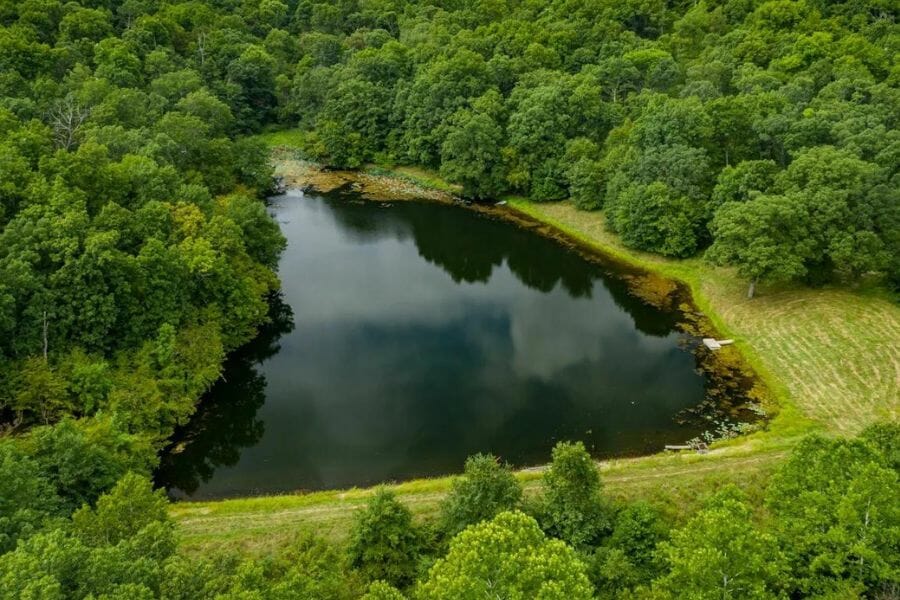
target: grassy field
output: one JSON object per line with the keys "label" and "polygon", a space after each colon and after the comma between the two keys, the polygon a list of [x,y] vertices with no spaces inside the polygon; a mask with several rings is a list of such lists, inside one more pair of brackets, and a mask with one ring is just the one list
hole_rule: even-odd
{"label": "grassy field", "polygon": [[[694,509],[707,495],[726,483],[735,483],[754,497],[761,496],[768,477],[799,437],[811,431],[852,435],[877,418],[900,419],[900,308],[878,288],[854,290],[761,287],[755,300],[746,300],[746,284],[730,270],[711,266],[699,258],[675,261],[627,249],[605,229],[602,214],[577,211],[570,203],[536,204],[517,198],[508,198],[510,208],[554,227],[582,243],[624,261],[681,280],[690,287],[696,303],[724,336],[736,339],[736,348],[764,381],[771,394],[775,415],[764,431],[714,445],[709,455],[671,454],[600,463],[607,495],[620,500],[640,499],[652,503],[676,520]],[[173,504],[171,511],[180,527],[186,552],[202,552],[230,547],[254,554],[266,554],[305,530],[336,539],[344,538],[354,511],[365,503],[372,490],[349,490],[298,495]],[[410,481],[391,486],[421,522],[433,517],[453,478]],[[434,174],[421,169],[400,168],[396,175],[426,187],[447,191],[453,188]],[[265,135],[264,140],[271,145],[291,146],[300,137],[291,131]],[[518,474],[529,494],[537,490],[541,473],[528,470]]]}
{"label": "grassy field", "polygon": [[714,267],[699,258],[675,261],[626,249],[604,226],[601,214],[578,211],[570,203],[538,204],[512,199],[514,208],[560,229],[588,244],[627,261],[684,281],[690,286],[695,300],[723,334],[736,340],[736,345],[766,381],[782,407],[782,413],[772,424],[772,428],[794,427],[804,416],[826,430],[842,434],[854,434],[876,418],[900,418],[900,307],[879,290],[813,289],[798,287],[763,287],[752,301],[746,298],[746,282],[736,277],[732,270]]}

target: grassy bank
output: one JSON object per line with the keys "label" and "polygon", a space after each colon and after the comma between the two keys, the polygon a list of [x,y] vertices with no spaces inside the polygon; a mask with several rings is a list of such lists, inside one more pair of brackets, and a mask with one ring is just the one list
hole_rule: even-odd
{"label": "grassy bank", "polygon": [[[621,500],[645,499],[675,519],[692,511],[703,498],[725,483],[734,483],[758,498],[767,478],[800,436],[812,430],[851,435],[875,419],[900,417],[900,344],[900,308],[877,289],[811,289],[796,287],[761,288],[757,298],[747,301],[745,283],[730,270],[714,267],[698,258],[674,261],[628,249],[604,228],[603,214],[579,212],[570,203],[534,204],[519,198],[508,198],[508,207],[559,230],[579,242],[618,259],[684,282],[690,287],[695,302],[723,335],[736,339],[736,347],[764,381],[778,412],[764,431],[716,445],[708,455],[674,454],[602,462],[600,466],[608,495]],[[338,539],[345,536],[354,511],[372,494],[369,489],[221,501],[177,503],[171,509],[180,526],[187,552],[201,552],[225,546],[264,554],[305,530]],[[453,478],[440,478],[407,482],[392,486],[420,521],[433,517]],[[389,171],[377,168],[376,173],[391,174],[424,187],[445,192],[454,189],[432,172],[404,167]],[[295,132],[268,134],[264,141],[274,146],[292,146],[299,138]],[[541,476],[537,471],[519,473],[528,493],[534,493]]]}
{"label": "grassy bank", "polygon": [[736,345],[773,391],[782,410],[769,429],[782,436],[806,428],[809,420],[820,428],[840,434],[854,434],[871,421],[880,418],[897,419],[900,414],[900,344],[900,308],[878,289],[851,290],[840,288],[813,289],[795,286],[765,287],[752,301],[746,298],[746,283],[731,270],[712,266],[701,259],[671,260],[626,249],[616,237],[605,229],[602,214],[578,211],[570,203],[536,204],[513,198],[511,203],[514,208],[560,229],[586,243],[626,261],[680,280],[689,285],[696,302],[722,333],[736,340]]}
{"label": "grassy bank", "polygon": [[[304,533],[312,533],[334,540],[345,540],[355,511],[364,505],[373,492],[370,488],[204,502],[183,502],[172,505],[171,511],[179,526],[185,552],[200,554],[233,548],[247,554],[265,555]],[[789,449],[770,444],[749,443],[717,449],[708,455],[674,454],[603,462],[600,466],[606,494],[617,500],[645,500],[675,520],[691,511],[710,493],[724,485],[731,483],[743,488],[753,497],[759,497],[766,479]],[[411,481],[389,486],[412,511],[419,522],[427,521],[435,516],[452,480],[446,477]],[[524,471],[517,474],[527,495],[537,492],[541,475],[539,471]]]}

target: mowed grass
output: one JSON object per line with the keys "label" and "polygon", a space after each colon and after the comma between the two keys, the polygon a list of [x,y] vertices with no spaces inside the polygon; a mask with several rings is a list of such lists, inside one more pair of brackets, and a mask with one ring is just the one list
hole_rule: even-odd
{"label": "mowed grass", "polygon": [[797,286],[762,286],[754,299],[746,299],[747,283],[736,276],[732,269],[717,268],[698,258],[675,261],[626,249],[617,238],[606,230],[602,214],[579,211],[570,203],[538,204],[512,199],[513,208],[556,226],[576,238],[627,261],[682,280],[690,286],[695,300],[713,321],[723,335],[735,339],[737,347],[746,356],[773,391],[786,414],[774,423],[775,427],[797,425],[797,416],[808,418],[825,430],[839,434],[852,435],[874,420],[900,418],[900,307],[877,288],[858,290],[838,288],[813,289]]}
{"label": "mowed grass", "polygon": [[[772,419],[764,431],[713,445],[709,454],[678,453],[600,462],[606,495],[617,501],[643,500],[659,508],[675,522],[694,511],[712,492],[729,483],[742,487],[760,507],[767,480],[800,437],[812,431],[850,436],[877,419],[900,419],[900,308],[878,288],[857,290],[762,286],[753,300],[746,300],[746,284],[730,269],[714,267],[701,259],[671,260],[625,248],[617,237],[606,230],[602,214],[578,211],[570,202],[538,204],[510,196],[508,206],[614,258],[684,281],[691,289],[695,302],[724,337],[735,338],[737,349],[765,383],[771,395]],[[350,490],[217,501],[173,503],[171,513],[179,525],[185,553],[202,553],[230,549],[257,555],[266,555],[308,531],[333,540],[346,539],[355,511],[364,505],[374,490]],[[411,481],[389,486],[412,511],[419,522],[433,522],[453,477]],[[424,169],[401,167],[394,170],[397,176],[430,189],[454,190],[436,174]],[[274,147],[293,147],[302,135],[291,131],[265,134],[265,141]],[[528,496],[539,491],[541,472],[531,470],[518,473]]]}
{"label": "mowed grass", "polygon": [[[374,489],[351,490],[203,502],[183,502],[172,505],[171,513],[179,526],[183,551],[189,554],[205,554],[227,550],[234,550],[246,555],[262,556],[269,555],[303,534],[313,534],[339,543],[347,538],[356,511],[365,506]],[[760,500],[765,481],[787,453],[787,448],[755,448],[750,445],[717,448],[707,455],[684,453],[632,459],[605,461],[600,466],[606,495],[616,501],[643,500],[655,506],[674,521],[691,512],[712,492],[724,485],[733,484],[743,489],[755,500]],[[435,522],[443,499],[452,482],[452,477],[410,481],[389,486],[412,512],[418,523]],[[516,473],[528,497],[539,492],[541,473],[535,469]]]}

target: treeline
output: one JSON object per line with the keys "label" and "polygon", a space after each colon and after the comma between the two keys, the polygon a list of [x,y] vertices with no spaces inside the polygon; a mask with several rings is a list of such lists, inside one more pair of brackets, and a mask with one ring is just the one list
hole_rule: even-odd
{"label": "treeline", "polygon": [[[49,119],[60,91],[42,85],[49,79],[100,77],[131,99],[120,101],[142,115],[159,106],[158,94],[178,102],[202,83],[209,93],[183,102],[213,130],[255,131],[262,127],[299,126],[310,131],[305,152],[325,164],[353,168],[368,162],[420,164],[435,168],[473,197],[494,198],[511,191],[541,201],[571,198],[581,209],[604,209],[608,224],[631,247],[681,257],[707,251],[710,260],[736,265],[749,280],[854,281],[870,273],[887,274],[893,284],[900,282],[900,128],[897,6],[879,1],[767,0],[705,0],[698,2],[575,0],[474,2],[458,0],[340,0],[230,0],[213,3],[158,0],[64,3],[48,0],[0,3],[5,102],[19,117]],[[134,117],[104,126],[104,141],[138,125]],[[226,159],[218,147],[194,153],[208,169]],[[99,102],[104,92],[80,95],[75,116]],[[208,103],[210,93],[226,104],[229,114]],[[62,131],[61,140],[72,145],[81,138]],[[191,139],[172,138],[190,147]]]}
{"label": "treeline", "polygon": [[[17,522],[6,506],[22,493],[39,492],[25,512],[66,517],[84,503],[92,503],[130,471],[148,475],[175,426],[189,419],[201,394],[218,378],[225,354],[253,338],[268,316],[268,296],[280,286],[273,271],[285,241],[259,197],[272,187],[268,149],[240,137],[257,116],[256,54],[244,51],[255,34],[240,21],[240,39],[224,55],[211,49],[203,57],[196,52],[203,36],[238,34],[226,24],[231,8],[210,3],[172,4],[163,16],[160,2],[61,2],[53,0],[2,1],[0,8],[0,455],[11,490],[0,497],[0,549],[11,550],[18,535],[31,527]],[[23,483],[38,474],[41,487]]]}
{"label": "treeline", "polygon": [[0,548],[12,550],[0,556],[0,598],[21,599],[85,598],[190,600],[243,598],[341,600],[361,597],[368,600],[518,598],[549,600],[626,599],[635,600],[816,598],[820,599],[895,598],[900,588],[900,426],[873,425],[855,439],[806,438],[771,478],[760,507],[734,486],[713,492],[701,509],[674,522],[649,504],[613,502],[603,491],[597,468],[581,443],[558,443],[537,493],[526,495],[509,469],[490,455],[472,456],[441,506],[437,519],[416,524],[408,508],[389,490],[379,490],[355,517],[348,541],[336,545],[305,534],[270,558],[250,559],[226,552],[200,557],[180,555],[175,526],[167,514],[167,500],[143,478],[129,473],[93,506],[85,504],[70,519],[54,518],[54,508],[64,500],[54,495],[53,486],[25,464],[14,470],[7,450],[0,452],[0,507],[5,513]]}
{"label": "treeline", "polygon": [[292,33],[290,51],[300,59],[284,76],[278,110],[281,122],[298,123],[312,132],[305,149],[312,157],[335,166],[356,167],[368,162],[410,162],[435,168],[473,197],[494,198],[511,191],[541,202],[571,198],[581,209],[604,209],[608,225],[631,247],[682,258],[708,249],[710,260],[737,265],[749,280],[853,281],[873,271],[900,278],[900,129],[897,7],[879,2],[712,0],[678,3],[593,0],[510,2],[302,2],[279,23]]}
{"label": "treeline", "polygon": [[[263,0],[0,0],[0,553],[0,597],[329,597],[310,585],[338,585],[339,594],[355,594],[348,584],[377,576],[420,596],[468,575],[466,544],[507,537],[532,549],[508,578],[531,572],[526,566],[575,574],[558,587],[572,598],[622,571],[614,561],[633,561],[636,581],[657,595],[679,584],[676,559],[647,563],[612,545],[620,513],[549,475],[542,508],[503,499],[496,507],[526,509],[449,539],[475,516],[430,534],[408,526],[408,514],[387,497],[378,502],[401,525],[388,561],[366,551],[381,534],[379,510],[366,512],[375,529],[358,528],[352,569],[317,541],[299,545],[277,562],[194,563],[180,557],[162,503],[145,480],[174,426],[188,419],[200,394],[218,377],[224,355],[253,337],[267,318],[267,296],[279,286],[273,270],[285,242],[259,199],[272,180],[266,149],[242,136],[269,127],[299,126],[309,131],[307,153],[333,166],[407,162],[435,167],[475,198],[516,192],[541,201],[570,197],[584,209],[603,208],[612,228],[631,246],[680,257],[703,251],[757,279],[853,280],[876,271],[897,277],[900,152],[896,7],[887,2],[794,0],[669,3],[658,0],[455,1],[345,0],[334,2]],[[896,523],[874,535],[853,504],[868,493],[875,507],[895,485],[877,464],[870,469],[882,487],[827,487],[857,467],[808,482],[829,521],[808,524],[808,512],[796,512],[799,558],[773,528],[779,577],[748,583],[766,594],[814,595],[839,580],[848,594],[896,582]],[[710,507],[743,524],[742,510]],[[447,542],[451,551],[426,575],[424,565],[442,555]]]}

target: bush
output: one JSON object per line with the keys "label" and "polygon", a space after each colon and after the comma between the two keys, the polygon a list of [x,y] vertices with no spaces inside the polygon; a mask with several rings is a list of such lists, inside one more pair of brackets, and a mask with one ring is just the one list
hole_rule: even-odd
{"label": "bush", "polygon": [[351,566],[356,569],[369,581],[382,580],[399,587],[404,587],[412,583],[416,574],[416,565],[419,558],[420,537],[414,528],[410,511],[396,499],[393,493],[385,489],[379,489],[366,508],[357,514],[352,530],[349,551]]}
{"label": "bush", "polygon": [[658,543],[666,538],[667,530],[656,510],[645,504],[637,503],[624,508],[616,517],[615,525],[611,534],[602,547],[598,548],[594,556],[590,575],[601,597],[614,597],[621,591],[651,580],[658,574],[659,566],[655,555]]}
{"label": "bush", "polygon": [[492,518],[502,511],[515,508],[521,499],[522,491],[508,465],[501,464],[493,455],[478,454],[466,459],[464,476],[454,481],[450,493],[442,505],[442,531],[451,537],[470,525]]}
{"label": "bush", "polygon": [[559,442],[552,451],[552,462],[543,478],[544,496],[539,509],[542,527],[550,535],[561,539],[578,548],[596,544],[610,528],[610,521],[602,499],[599,494],[601,485],[599,474],[592,459],[581,442]]}

